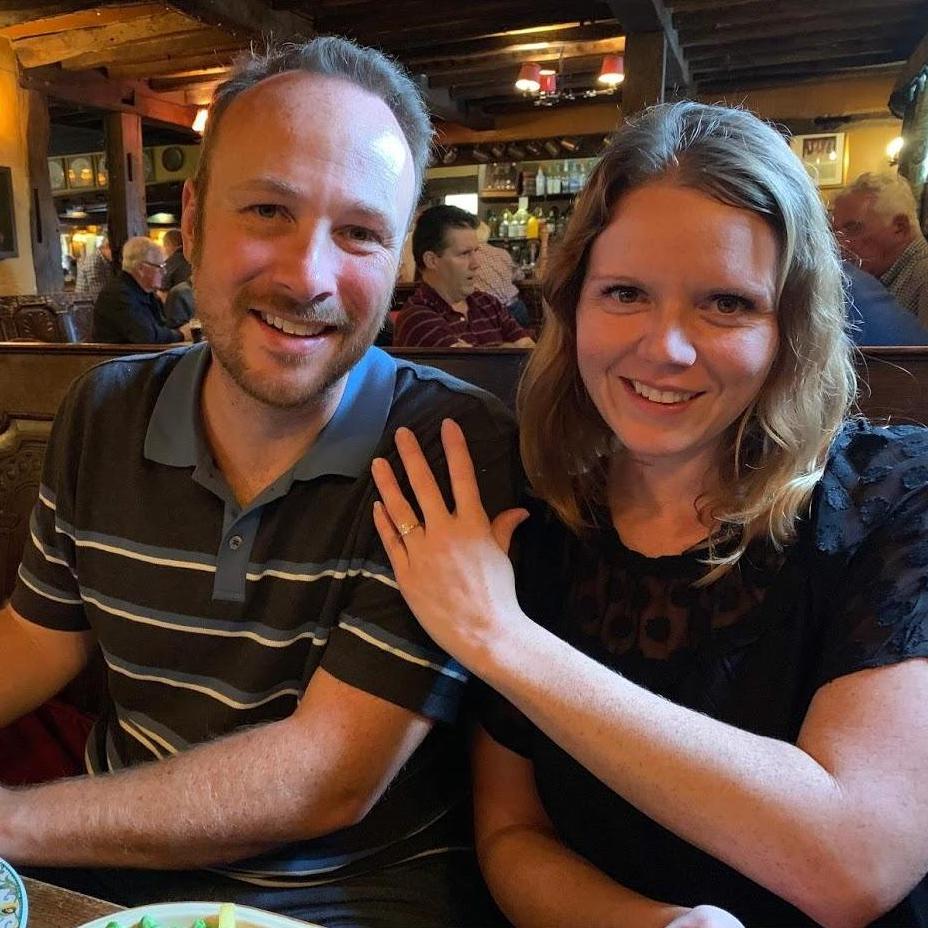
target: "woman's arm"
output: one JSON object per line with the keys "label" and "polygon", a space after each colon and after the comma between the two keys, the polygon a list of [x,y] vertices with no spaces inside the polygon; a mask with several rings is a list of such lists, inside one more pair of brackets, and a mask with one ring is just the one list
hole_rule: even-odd
{"label": "woman's arm", "polygon": [[815,695],[796,745],[756,735],[676,705],[620,677],[529,620],[518,606],[506,550],[520,513],[503,513],[491,526],[482,509],[462,433],[447,422],[442,429],[457,508],[449,514],[410,432],[400,429],[396,440],[425,524],[400,538],[394,526],[418,521],[383,461],[373,470],[385,505],[374,514],[401,589],[416,615],[436,642],[505,696],[551,738],[611,788],[657,822],[786,899],[826,926],[863,926],[896,904],[924,874],[928,861],[928,665],[923,659],[854,673],[828,684]]}
{"label": "woman's arm", "polygon": [[[474,759],[475,827],[477,850],[482,871],[499,906],[517,928],[573,928],[579,924],[587,928],[663,928],[690,910],[653,901],[617,884],[583,858],[567,849],[557,838],[536,791],[531,762],[502,746],[481,729],[475,742]],[[740,924],[733,918],[728,923],[732,928]]]}

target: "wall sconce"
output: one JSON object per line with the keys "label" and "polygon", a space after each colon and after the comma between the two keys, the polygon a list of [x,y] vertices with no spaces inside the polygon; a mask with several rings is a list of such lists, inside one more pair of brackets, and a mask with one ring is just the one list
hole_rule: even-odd
{"label": "wall sconce", "polygon": [[615,86],[624,81],[624,64],[623,57],[619,55],[606,55],[603,59],[598,80],[601,83],[611,86]]}
{"label": "wall sconce", "polygon": [[197,111],[196,115],[192,124],[192,130],[201,135],[204,133],[208,117],[208,108],[204,107],[200,107]]}
{"label": "wall sconce", "polygon": [[897,136],[888,143],[885,150],[890,162],[890,165],[896,165],[899,159],[899,155],[904,145],[905,139],[901,136]]}
{"label": "wall sconce", "polygon": [[518,78],[515,83],[515,88],[523,92],[534,93],[538,92],[540,87],[541,69],[537,63],[531,62],[524,62],[521,67]]}

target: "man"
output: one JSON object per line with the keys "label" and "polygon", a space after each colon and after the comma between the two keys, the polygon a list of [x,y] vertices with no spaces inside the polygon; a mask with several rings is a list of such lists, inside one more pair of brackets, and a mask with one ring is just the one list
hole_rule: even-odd
{"label": "man", "polygon": [[190,280],[192,272],[191,266],[184,254],[182,232],[178,229],[170,229],[165,232],[162,241],[166,257],[165,264],[165,269],[162,287],[163,291],[169,291],[178,284]]}
{"label": "man", "polygon": [[476,231],[480,246],[477,253],[478,264],[474,279],[476,289],[496,297],[519,324],[524,327],[529,325],[528,309],[521,297],[515,282],[523,279],[522,270],[515,265],[513,258],[508,250],[489,244],[489,226],[481,220]]}
{"label": "man", "polygon": [[108,238],[104,236],[100,244],[95,249],[88,246],[77,263],[77,269],[75,290],[96,296],[113,276],[112,254]]}
{"label": "man", "polygon": [[381,53],[326,36],[245,62],[216,93],[196,177],[185,185],[183,231],[193,265],[197,310],[207,341],[189,348],[107,362],[79,380],[60,410],[49,446],[33,534],[0,635],[0,652],[11,666],[0,678],[0,725],[40,702],[71,678],[99,645],[108,669],[107,707],[87,745],[88,777],[0,795],[0,855],[16,864],[55,868],[55,880],[68,879],[67,867],[94,868],[69,882],[127,904],[170,898],[224,899],[268,907],[329,925],[493,925],[465,832],[467,767],[455,721],[467,674],[422,632],[397,590],[372,521],[371,459],[383,455],[400,467],[393,436],[400,424],[414,428],[448,492],[438,427],[443,417],[455,417],[467,433],[491,512],[512,505],[516,466],[513,423],[501,404],[476,388],[370,348],[389,304],[401,245],[427,164],[431,127],[414,83]]}
{"label": "man", "polygon": [[928,325],[928,245],[920,229],[916,204],[909,183],[899,176],[864,172],[833,203],[833,224],[840,243],[846,255],[861,266],[863,270],[879,279],[903,306],[917,316],[923,325]]}
{"label": "man", "polygon": [[853,262],[844,261],[845,285],[845,300],[851,335],[855,343],[864,346],[889,346],[928,345],[928,329],[910,312],[901,306],[885,286],[877,279],[860,268]]}
{"label": "man", "polygon": [[171,327],[178,328],[190,321],[195,314],[195,307],[194,292],[190,281],[184,280],[174,286],[168,291],[164,303],[164,316]]}
{"label": "man", "polygon": [[188,337],[188,330],[170,328],[165,321],[161,302],[154,293],[161,288],[164,270],[164,254],[159,245],[145,237],[134,237],[126,241],[122,253],[122,270],[106,283],[98,295],[93,308],[92,340],[96,342],[142,344],[159,344],[179,342]]}
{"label": "man", "polygon": [[530,347],[535,344],[529,333],[519,325],[495,297],[475,289],[475,276],[478,266],[477,217],[454,206],[434,206],[420,214],[413,235],[413,254],[422,282],[400,310],[395,322],[394,345],[413,347],[468,347],[483,346]]}

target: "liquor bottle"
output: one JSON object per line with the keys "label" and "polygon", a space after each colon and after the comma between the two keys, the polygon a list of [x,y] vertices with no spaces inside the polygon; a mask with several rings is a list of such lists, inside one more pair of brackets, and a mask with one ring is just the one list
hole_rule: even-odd
{"label": "liquor bottle", "polygon": [[536,196],[543,197],[546,195],[546,176],[541,165],[539,165],[535,181],[535,188]]}
{"label": "liquor bottle", "polygon": [[539,224],[538,219],[534,214],[530,214],[526,222],[526,230],[525,234],[528,239],[538,239],[539,235]]}
{"label": "liquor bottle", "polygon": [[549,194],[556,196],[561,193],[560,177],[556,163],[551,167],[548,182],[548,190]]}
{"label": "liquor bottle", "polygon": [[499,235],[499,219],[494,211],[491,210],[487,216],[486,222],[489,229],[489,239],[496,239]]}
{"label": "liquor bottle", "polygon": [[498,236],[502,239],[507,239],[509,236],[509,230],[511,215],[508,209],[505,209],[500,220],[498,228]]}

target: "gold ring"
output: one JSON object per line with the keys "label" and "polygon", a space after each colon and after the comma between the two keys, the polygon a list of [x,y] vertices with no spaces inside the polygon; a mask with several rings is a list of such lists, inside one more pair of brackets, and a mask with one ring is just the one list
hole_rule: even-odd
{"label": "gold ring", "polygon": [[422,527],[420,522],[417,521],[412,523],[404,523],[398,526],[398,534],[402,537],[407,535],[416,529]]}

